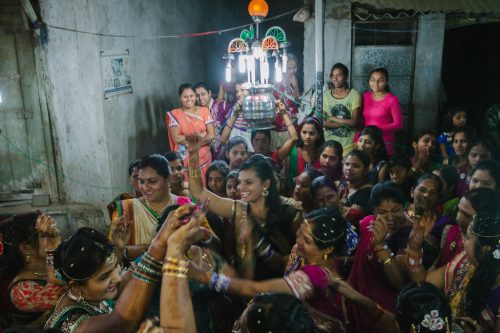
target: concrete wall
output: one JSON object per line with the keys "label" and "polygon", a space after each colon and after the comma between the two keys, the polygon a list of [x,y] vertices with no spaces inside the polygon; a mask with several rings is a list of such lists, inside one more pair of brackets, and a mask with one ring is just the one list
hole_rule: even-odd
{"label": "concrete wall", "polygon": [[[156,39],[107,37],[48,27],[49,40],[44,48],[46,60],[46,75],[49,82],[49,104],[59,168],[64,176],[60,177],[63,202],[93,204],[101,207],[118,193],[126,190],[128,162],[145,154],[167,151],[167,135],[164,112],[178,104],[177,88],[180,83],[204,80],[205,66],[204,54],[216,48],[221,56],[225,49],[202,38],[174,38]],[[231,13],[232,8],[222,12],[223,1],[190,1],[189,3],[173,0],[136,1],[132,0],[74,0],[68,1],[40,0],[41,16],[47,24],[74,30],[120,35],[153,36],[213,30],[215,21],[210,18],[212,14],[217,18]],[[132,79],[133,93],[104,100],[102,89],[99,52],[105,50],[126,50],[130,51],[130,67]],[[244,16],[246,8],[237,8]],[[226,23],[232,24],[231,14]]]}
{"label": "concrete wall", "polygon": [[445,26],[446,20],[444,14],[431,14],[419,16],[418,31],[415,60],[414,89],[414,131],[426,129],[436,131],[438,126],[439,104],[441,81],[442,55],[443,51]]}
{"label": "concrete wall", "polygon": [[[351,5],[350,1],[338,0],[326,0],[325,7],[324,40],[324,66],[323,71],[325,79],[325,84],[329,82],[330,70],[333,65],[338,62],[342,63],[351,68],[351,50],[352,38]],[[305,25],[304,38],[304,87],[307,89],[316,83],[315,62],[316,53],[315,46],[315,28],[314,17],[310,17],[304,24]]]}

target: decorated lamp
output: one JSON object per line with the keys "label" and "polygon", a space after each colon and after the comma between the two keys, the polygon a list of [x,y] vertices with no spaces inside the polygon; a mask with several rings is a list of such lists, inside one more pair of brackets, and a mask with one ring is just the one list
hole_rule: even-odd
{"label": "decorated lamp", "polygon": [[[237,60],[238,71],[243,74],[246,72],[249,85],[249,95],[245,96],[242,107],[242,116],[250,123],[252,127],[258,129],[271,128],[275,117],[275,104],[273,94],[273,86],[269,83],[270,75],[270,68],[274,68],[274,78],[275,82],[281,82],[284,73],[286,73],[287,59],[286,49],[290,44],[286,39],[286,35],[282,27],[274,26],[267,30],[263,39],[259,40],[259,25],[267,15],[269,10],[268,5],[265,0],[251,0],[248,6],[249,13],[255,23],[256,31],[251,24],[250,29],[244,29],[238,38],[231,39],[228,46],[226,58],[226,81],[231,82],[232,62]],[[256,70],[257,66],[259,70],[257,78]],[[274,62],[273,67],[269,62]]]}

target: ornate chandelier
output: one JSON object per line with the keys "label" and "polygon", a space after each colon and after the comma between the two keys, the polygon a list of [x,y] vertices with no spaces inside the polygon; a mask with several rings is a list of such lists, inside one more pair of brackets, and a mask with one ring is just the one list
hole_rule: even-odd
{"label": "ornate chandelier", "polygon": [[[275,58],[274,66],[275,68],[275,82],[281,82],[282,76],[286,71],[287,57],[286,48],[291,45],[286,39],[286,35],[283,29],[278,26],[273,26],[267,30],[263,39],[259,40],[259,25],[268,13],[268,5],[265,0],[252,0],[249,4],[248,9],[249,13],[256,25],[255,32],[252,25],[248,30],[244,29],[241,33],[239,38],[234,38],[229,42],[226,57],[226,81],[231,82],[232,63],[237,58],[238,68],[240,73],[247,73],[248,80],[253,86],[258,82],[262,84],[269,83],[269,61],[271,57]],[[256,61],[260,68],[260,81],[256,77]]]}
{"label": "ornate chandelier", "polygon": [[[271,123],[275,117],[274,107],[275,103],[272,93],[273,87],[269,84],[270,74],[270,62],[274,57],[274,82],[281,82],[283,75],[286,71],[288,59],[286,49],[290,44],[286,39],[286,34],[280,26],[273,26],[267,30],[262,40],[259,39],[259,25],[267,15],[269,8],[265,0],[251,0],[247,10],[255,23],[256,29],[251,25],[249,29],[244,29],[238,38],[233,39],[228,43],[227,53],[224,57],[226,60],[225,75],[227,83],[231,81],[233,65],[237,57],[237,66],[240,73],[246,73],[250,94],[243,99],[243,117],[255,128],[263,129],[272,127]],[[257,67],[259,71],[259,80],[257,76]]]}

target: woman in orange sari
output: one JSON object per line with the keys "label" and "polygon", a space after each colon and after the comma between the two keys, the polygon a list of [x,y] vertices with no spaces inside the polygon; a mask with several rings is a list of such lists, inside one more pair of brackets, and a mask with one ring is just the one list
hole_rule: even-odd
{"label": "woman in orange sari", "polygon": [[212,163],[212,158],[210,150],[210,144],[215,137],[215,131],[214,122],[207,107],[199,107],[194,104],[196,103],[195,90],[191,85],[186,83],[180,85],[178,90],[181,104],[181,108],[175,109],[167,113],[167,121],[169,140],[171,150],[179,152],[183,158],[185,166],[187,167],[188,156],[186,136],[188,135],[197,134],[201,137],[202,145],[198,151],[198,155],[200,160],[200,165],[203,177],[202,178],[205,182],[205,174],[208,167]]}

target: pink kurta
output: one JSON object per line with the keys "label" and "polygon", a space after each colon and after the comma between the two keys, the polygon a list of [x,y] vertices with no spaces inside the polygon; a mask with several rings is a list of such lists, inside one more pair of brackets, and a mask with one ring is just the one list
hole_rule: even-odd
{"label": "pink kurta", "polygon": [[370,91],[363,93],[363,111],[364,125],[367,126],[371,125],[379,127],[382,131],[388,155],[393,155],[395,152],[394,141],[394,132],[403,129],[403,119],[399,99],[391,93],[389,93],[381,100],[374,100]]}

